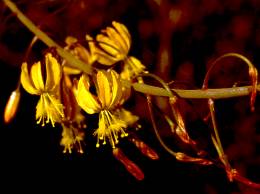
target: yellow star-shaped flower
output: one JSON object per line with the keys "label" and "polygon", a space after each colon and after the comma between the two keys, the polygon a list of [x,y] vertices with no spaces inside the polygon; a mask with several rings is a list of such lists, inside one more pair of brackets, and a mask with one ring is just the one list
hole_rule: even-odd
{"label": "yellow star-shaped flower", "polygon": [[118,117],[113,114],[113,109],[119,104],[122,94],[122,88],[119,76],[114,70],[110,71],[103,71],[99,70],[96,75],[96,79],[94,81],[96,88],[97,95],[92,94],[90,91],[90,82],[88,78],[84,74],[80,79],[78,85],[77,95],[76,96],[78,103],[84,111],[85,111],[89,114],[99,113],[99,126],[94,133],[94,135],[97,135],[97,142],[96,146],[99,147],[100,145],[99,140],[103,141],[103,144],[106,144],[106,139],[108,139],[113,149],[118,142],[119,136],[123,137],[128,135],[127,134],[124,129],[127,127],[127,123]]}
{"label": "yellow star-shaped flower", "polygon": [[110,66],[114,64],[119,61],[123,61],[124,65],[123,70],[121,74],[121,78],[129,80],[135,76],[139,75],[141,73],[145,70],[145,66],[136,58],[132,56],[129,57],[128,54],[130,49],[131,43],[131,36],[126,26],[117,22],[113,21],[112,23],[113,27],[107,27],[104,31],[103,29],[102,33],[97,35],[96,39],[99,47],[97,47],[95,51],[97,56],[97,61],[102,64],[105,65]]}
{"label": "yellow star-shaped flower", "polygon": [[42,127],[43,126],[51,121],[53,127],[55,122],[59,122],[64,116],[63,110],[63,106],[60,102],[56,95],[58,86],[60,82],[61,76],[61,69],[60,65],[56,59],[49,53],[45,56],[45,60],[46,80],[44,84],[42,68],[43,64],[40,62],[35,63],[32,65],[30,73],[28,71],[28,65],[25,61],[22,65],[21,70],[21,83],[24,89],[29,93],[33,95],[39,95],[40,99],[36,107],[36,116],[37,124],[42,123]]}
{"label": "yellow star-shaped flower", "polygon": [[124,25],[114,21],[112,23],[113,27],[107,27],[104,31],[103,29],[102,33],[97,35],[96,39],[100,47],[101,48],[96,50],[96,52],[98,56],[97,61],[102,64],[105,65],[111,65],[121,60],[124,60],[127,56],[130,48],[131,42],[131,38],[130,34],[128,30]]}

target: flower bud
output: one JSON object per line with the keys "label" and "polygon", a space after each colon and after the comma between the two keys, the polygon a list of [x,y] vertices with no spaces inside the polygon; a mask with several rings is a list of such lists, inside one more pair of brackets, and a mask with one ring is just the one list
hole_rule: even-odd
{"label": "flower bud", "polygon": [[4,113],[4,119],[5,123],[10,123],[13,118],[14,118],[17,111],[18,105],[19,105],[20,97],[20,92],[17,88],[17,90],[13,91],[10,96],[6,105]]}

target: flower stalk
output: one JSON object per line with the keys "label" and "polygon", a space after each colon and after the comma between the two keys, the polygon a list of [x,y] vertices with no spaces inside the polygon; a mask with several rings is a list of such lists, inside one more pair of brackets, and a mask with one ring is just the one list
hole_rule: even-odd
{"label": "flower stalk", "polygon": [[[202,165],[211,165],[216,162],[208,158],[205,151],[200,149],[195,141],[189,135],[178,103],[179,98],[196,99],[207,99],[213,130],[211,138],[223,167],[225,168],[229,181],[236,180],[252,187],[259,188],[260,184],[255,183],[241,176],[236,170],[232,168],[225,153],[219,136],[215,114],[214,99],[230,98],[249,95],[251,111],[253,112],[257,93],[260,89],[257,70],[250,60],[238,53],[228,53],[221,56],[214,61],[205,76],[202,89],[188,90],[170,88],[170,83],[166,83],[163,79],[154,74],[149,73],[144,65],[137,58],[128,55],[131,47],[131,36],[126,26],[113,20],[112,26],[105,28],[94,39],[87,34],[86,39],[88,47],[83,46],[75,37],[68,37],[65,42],[67,46],[63,48],[52,39],[19,10],[17,6],[10,0],[3,0],[4,3],[29,30],[33,33],[34,37],[26,54],[26,59],[33,44],[39,39],[49,47],[56,49],[54,53],[46,53],[45,62],[39,61],[30,66],[24,61],[21,66],[21,73],[18,89],[12,93],[6,107],[4,118],[6,123],[10,122],[16,113],[20,98],[20,84],[29,94],[41,96],[36,108],[36,116],[37,124],[51,123],[54,128],[56,122],[63,127],[62,138],[60,145],[64,146],[64,153],[71,153],[74,148],[80,153],[84,152],[81,146],[85,136],[84,130],[85,126],[84,116],[80,113],[82,108],[86,114],[99,114],[98,128],[94,130],[93,135],[97,137],[96,147],[110,143],[114,157],[124,165],[127,171],[138,180],[142,180],[144,175],[137,165],[126,157],[119,147],[119,137],[126,137],[137,147],[142,154],[154,160],[159,158],[156,152],[143,142],[133,135],[128,135],[127,129],[133,127],[137,122],[139,117],[124,109],[123,104],[130,97],[131,89],[146,95],[149,114],[154,132],[161,146],[179,161],[194,163]],[[252,83],[251,86],[212,89],[208,89],[209,74],[219,61],[227,57],[234,57],[243,61],[248,67],[248,73]],[[171,149],[164,141],[159,132],[153,109],[154,105],[151,100],[153,96],[166,97],[171,110],[169,115],[163,114],[164,119],[168,124],[173,134],[193,152],[188,154]],[[148,77],[157,81],[162,87],[145,84],[143,77]],[[113,67],[119,63],[124,65],[119,74]],[[105,65],[106,69],[99,69],[98,65]],[[62,59],[56,57],[57,52]]]}
{"label": "flower stalk", "polygon": [[[87,74],[92,74],[92,68],[80,60],[76,58],[70,53],[66,51],[54,41],[45,33],[38,28],[29,18],[24,15],[12,1],[8,0],[2,0],[5,4],[17,17],[27,28],[43,42],[50,47],[56,47],[58,54],[62,57],[73,67],[81,70]],[[173,89],[173,91],[179,96],[183,98],[196,99],[201,99],[205,98],[206,99],[210,98],[215,99],[229,98],[242,96],[246,96],[250,94],[252,90],[252,86],[244,86],[242,87],[238,87],[215,89],[203,89],[193,90]],[[167,96],[167,97],[171,96],[170,92],[169,92],[163,88],[149,85],[142,83],[131,83],[125,80],[123,84],[129,87],[132,86],[134,90],[142,93],[159,96]],[[260,85],[254,86],[259,93],[260,90]]]}

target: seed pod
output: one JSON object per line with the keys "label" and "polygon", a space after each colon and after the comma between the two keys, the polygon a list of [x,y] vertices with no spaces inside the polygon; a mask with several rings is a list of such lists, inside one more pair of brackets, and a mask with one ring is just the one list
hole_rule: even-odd
{"label": "seed pod", "polygon": [[126,157],[122,151],[118,148],[114,148],[113,150],[113,154],[117,160],[118,160],[124,165],[128,172],[132,175],[138,180],[142,180],[144,179],[144,175],[141,169],[133,162]]}
{"label": "seed pod", "polygon": [[128,139],[143,153],[141,154],[143,154],[153,160],[155,160],[159,159],[159,157],[157,153],[151,148],[149,146],[139,139],[134,137]]}

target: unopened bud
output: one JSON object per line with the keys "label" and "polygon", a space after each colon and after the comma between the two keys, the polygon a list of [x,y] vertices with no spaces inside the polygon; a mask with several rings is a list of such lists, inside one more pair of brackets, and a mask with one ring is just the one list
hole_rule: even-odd
{"label": "unopened bud", "polygon": [[13,118],[14,118],[15,114],[16,114],[20,99],[20,91],[18,90],[16,90],[12,92],[10,96],[6,105],[4,115],[4,119],[5,123],[10,123]]}

